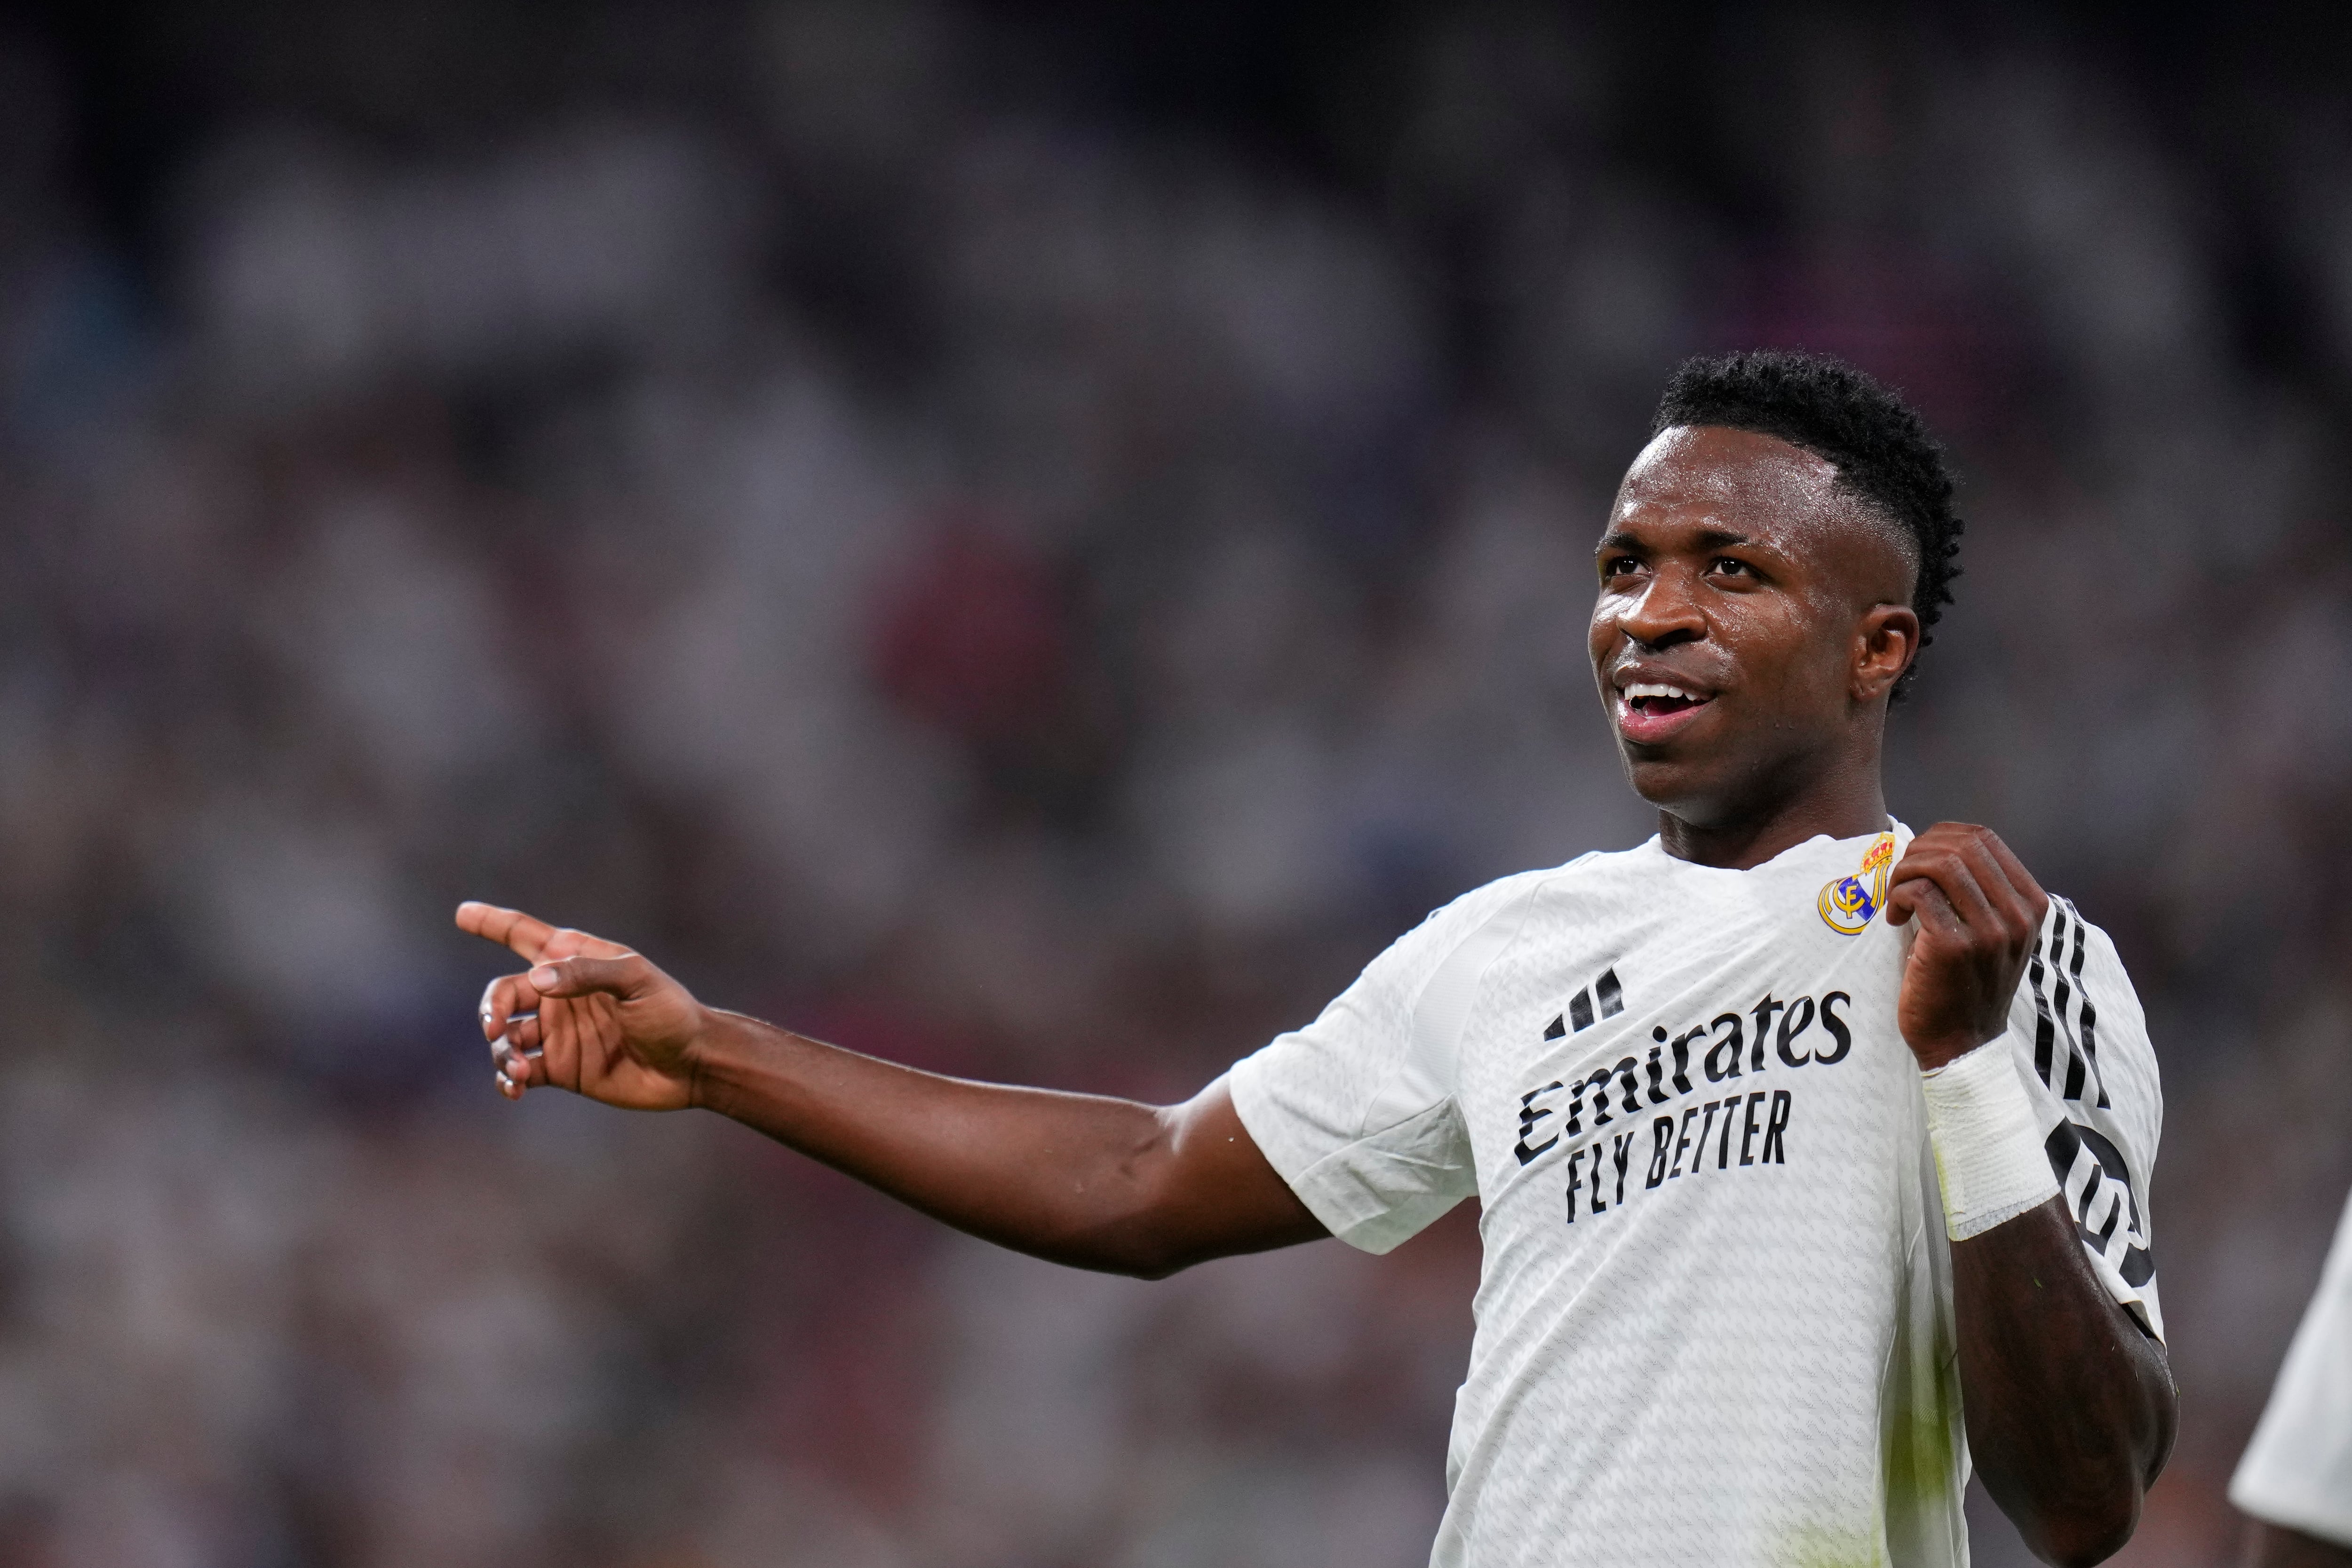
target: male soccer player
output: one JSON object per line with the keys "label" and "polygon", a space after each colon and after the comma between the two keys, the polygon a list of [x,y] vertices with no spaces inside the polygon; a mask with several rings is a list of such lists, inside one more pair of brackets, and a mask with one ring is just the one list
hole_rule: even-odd
{"label": "male soccer player", "polygon": [[481,1015],[505,1094],[551,1084],[627,1108],[717,1110],[971,1233],[1063,1263],[1157,1277],[1208,1258],[1335,1236],[1378,1253],[1477,1195],[1485,1250],[1470,1368],[1458,1397],[1434,1565],[1949,1565],[1968,1560],[1961,1500],[1970,1463],[2043,1558],[2088,1564],[2120,1547],[2169,1447],[2174,1418],[2146,1206],[2161,1106],[2141,1014],[2112,944],[1983,828],[1943,823],[1915,837],[1886,813],[1879,766],[1885,711],[1948,595],[1959,530],[1943,458],[1914,414],[1879,385],[1832,361],[1756,353],[1682,366],[1616,498],[1599,544],[1590,651],[1633,787],[1659,809],[1659,834],[1640,847],[1507,878],[1456,900],[1399,940],[1321,1015],[1173,1108],[952,1080],[866,1058],[703,1005],[638,954],[505,910],[466,904],[459,924],[509,946],[532,966],[489,985]]}
{"label": "male soccer player", "polygon": [[2231,1500],[2252,1520],[2245,1561],[2249,1568],[2352,1568],[2352,1200],[2347,1202],[2314,1298],[2290,1345],[2271,1398],[2230,1487]]}

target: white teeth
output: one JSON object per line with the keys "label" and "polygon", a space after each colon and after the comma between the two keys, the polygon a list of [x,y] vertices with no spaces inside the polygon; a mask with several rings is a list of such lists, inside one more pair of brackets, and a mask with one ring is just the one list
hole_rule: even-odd
{"label": "white teeth", "polygon": [[1626,700],[1651,698],[1677,699],[1696,701],[1701,700],[1697,694],[1675,686],[1658,683],[1635,682],[1630,684],[1622,689]]}

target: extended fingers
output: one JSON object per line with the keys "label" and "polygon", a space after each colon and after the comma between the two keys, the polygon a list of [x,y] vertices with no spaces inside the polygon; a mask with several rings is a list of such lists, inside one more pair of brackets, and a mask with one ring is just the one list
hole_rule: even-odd
{"label": "extended fingers", "polygon": [[631,949],[578,931],[558,930],[519,911],[470,901],[457,910],[457,924],[470,932],[505,942],[530,961],[527,972],[497,978],[485,991],[478,1012],[501,1095],[519,1100],[529,1089],[551,1085],[581,1093],[590,1081],[604,1082],[613,1053],[625,1048],[624,1008],[650,997],[664,1004],[646,1013],[658,1028],[676,1032],[681,1010],[691,1022],[693,1000]]}
{"label": "extended fingers", "polygon": [[528,973],[499,976],[486,988],[478,1012],[493,1060],[495,1087],[509,1100],[520,1100],[530,1088],[555,1084],[578,1090],[583,1068],[580,1006],[611,1006],[582,1001],[603,993],[625,998],[645,985],[655,972],[628,948],[574,930],[558,930],[520,911],[470,900],[458,908],[456,918],[459,928],[506,945],[535,965]]}
{"label": "extended fingers", "polygon": [[546,923],[520,911],[470,900],[459,905],[455,917],[457,925],[467,932],[503,944],[529,962],[539,959],[556,930]]}

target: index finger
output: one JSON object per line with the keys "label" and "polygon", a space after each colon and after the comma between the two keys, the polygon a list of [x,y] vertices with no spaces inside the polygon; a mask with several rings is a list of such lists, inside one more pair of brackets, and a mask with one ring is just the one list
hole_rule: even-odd
{"label": "index finger", "polygon": [[455,915],[457,926],[469,933],[501,943],[527,961],[536,962],[555,931],[552,927],[520,910],[469,900],[460,904]]}

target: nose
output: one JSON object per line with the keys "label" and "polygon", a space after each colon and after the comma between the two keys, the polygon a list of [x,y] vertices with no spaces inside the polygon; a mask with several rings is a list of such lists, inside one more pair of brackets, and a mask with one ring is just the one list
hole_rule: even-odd
{"label": "nose", "polygon": [[1687,574],[1669,565],[1654,572],[1638,594],[1622,596],[1616,620],[1622,634],[1646,649],[1658,649],[1705,637],[1706,625]]}

